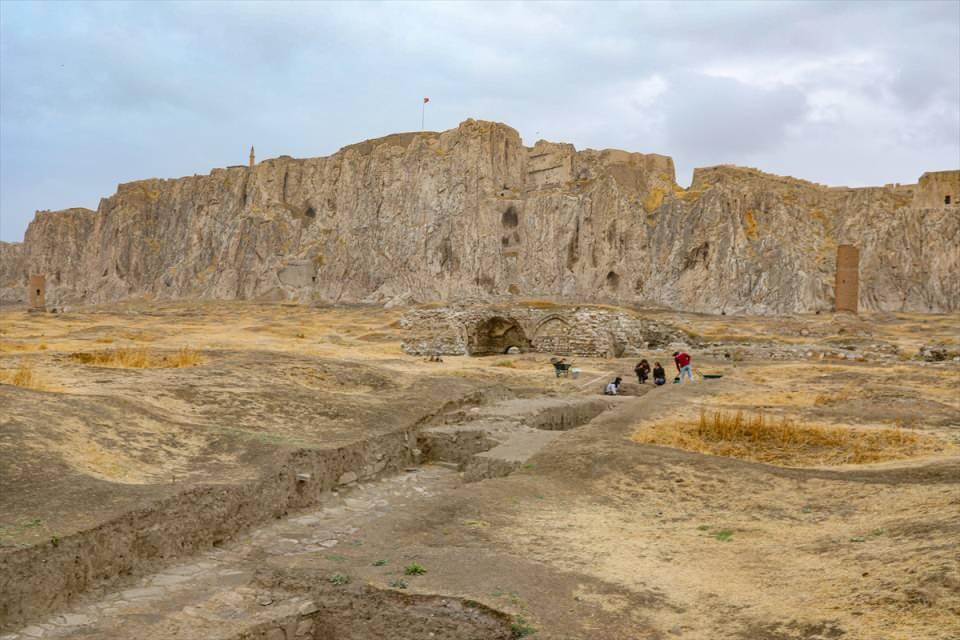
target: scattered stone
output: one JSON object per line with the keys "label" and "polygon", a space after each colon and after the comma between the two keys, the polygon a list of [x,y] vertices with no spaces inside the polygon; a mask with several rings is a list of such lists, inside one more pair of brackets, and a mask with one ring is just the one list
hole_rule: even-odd
{"label": "scattered stone", "polygon": [[314,623],[312,619],[306,619],[300,621],[296,629],[296,637],[302,637],[300,636],[308,637],[313,630]]}
{"label": "scattered stone", "polygon": [[140,588],[123,591],[121,594],[124,599],[132,600],[155,597],[162,595],[164,593],[164,589],[159,587],[143,587],[145,588]]}
{"label": "scattered stone", "polygon": [[156,586],[170,586],[191,580],[190,576],[172,574],[170,575],[159,575],[152,580],[152,584]]}
{"label": "scattered stone", "polygon": [[271,605],[274,601],[272,597],[268,595],[262,595],[257,598],[257,603],[261,606],[267,606]]}
{"label": "scattered stone", "polygon": [[356,473],[352,471],[348,471],[341,475],[338,480],[338,485],[345,485],[353,483],[359,478]]}
{"label": "scattered stone", "polygon": [[94,620],[88,616],[81,614],[75,614],[67,613],[57,617],[55,623],[61,626],[78,626],[92,624]]}
{"label": "scattered stone", "polygon": [[214,563],[204,562],[195,563],[172,568],[166,571],[171,574],[193,576],[203,572],[216,566]]}
{"label": "scattered stone", "polygon": [[313,600],[308,600],[302,604],[298,607],[297,612],[300,615],[309,615],[318,611],[319,611],[319,608]]}

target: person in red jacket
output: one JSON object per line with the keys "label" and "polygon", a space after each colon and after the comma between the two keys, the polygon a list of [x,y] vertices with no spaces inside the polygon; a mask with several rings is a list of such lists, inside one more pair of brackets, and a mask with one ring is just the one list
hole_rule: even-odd
{"label": "person in red jacket", "polygon": [[674,359],[678,372],[678,378],[682,383],[684,374],[688,376],[690,382],[694,382],[692,371],[691,358],[689,354],[682,352],[673,352]]}

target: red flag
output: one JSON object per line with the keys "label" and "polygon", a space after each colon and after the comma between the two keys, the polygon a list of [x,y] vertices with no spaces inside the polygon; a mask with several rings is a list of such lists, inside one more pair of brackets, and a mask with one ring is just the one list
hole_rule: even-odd
{"label": "red flag", "polygon": [[423,99],[423,103],[425,104],[429,102],[429,98],[428,97],[424,97]]}

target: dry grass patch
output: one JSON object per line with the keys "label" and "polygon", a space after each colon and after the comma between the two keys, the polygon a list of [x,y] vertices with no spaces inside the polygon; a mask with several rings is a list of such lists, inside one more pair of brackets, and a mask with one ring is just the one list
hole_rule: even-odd
{"label": "dry grass patch", "polygon": [[44,381],[34,370],[31,365],[24,363],[19,366],[15,371],[0,371],[0,383],[9,384],[30,389],[44,391],[51,391],[55,389]]}
{"label": "dry grass patch", "polygon": [[47,350],[48,346],[46,342],[34,343],[12,342],[0,342],[0,352],[19,352],[40,351]]}
{"label": "dry grass patch", "polygon": [[73,360],[84,364],[107,367],[120,368],[179,368],[193,366],[202,363],[203,357],[199,352],[187,348],[183,348],[175,352],[167,353],[153,351],[141,348],[118,348],[118,349],[90,352],[73,353],[69,357]]}
{"label": "dry grass patch", "polygon": [[698,422],[673,422],[656,424],[637,431],[632,437],[637,442],[663,445],[711,454],[783,465],[817,465],[860,464],[907,458],[942,451],[946,446],[937,439],[901,429],[854,429],[841,427],[798,424],[786,418],[772,420],[761,414],[746,414],[742,412],[701,412]]}

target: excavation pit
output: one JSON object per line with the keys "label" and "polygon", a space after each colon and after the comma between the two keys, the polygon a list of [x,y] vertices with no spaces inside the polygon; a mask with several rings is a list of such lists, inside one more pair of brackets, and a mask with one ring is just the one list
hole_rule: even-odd
{"label": "excavation pit", "polygon": [[[411,594],[368,587],[362,589],[344,588],[319,590],[309,594],[310,599],[304,609],[311,613],[289,616],[281,620],[268,622],[234,636],[229,640],[421,640],[425,638],[441,638],[445,640],[508,640],[515,637],[510,616],[475,602],[458,598]],[[317,577],[318,582],[326,580]]]}

